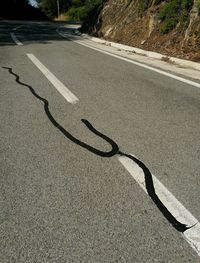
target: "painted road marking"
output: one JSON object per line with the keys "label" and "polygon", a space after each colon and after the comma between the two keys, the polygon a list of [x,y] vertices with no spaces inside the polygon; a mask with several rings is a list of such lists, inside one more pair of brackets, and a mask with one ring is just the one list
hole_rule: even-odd
{"label": "painted road marking", "polygon": [[200,88],[200,84],[196,82],[180,77],[164,71],[147,65],[140,62],[137,62],[133,60],[127,59],[129,58],[122,57],[118,55],[111,53],[107,51],[103,50],[99,48],[97,48],[85,43],[82,42],[84,41],[74,40],[71,37],[70,39],[70,35],[66,34],[68,35],[62,33],[57,30],[57,33],[62,36],[62,37],[67,38],[74,42],[78,44],[92,49],[100,52],[111,56],[122,60],[133,64],[150,70],[158,73],[169,77],[174,79],[188,84],[194,86],[198,88]]}
{"label": "painted road marking", "polygon": [[15,31],[24,26],[22,25],[20,25],[18,26],[14,28],[13,27],[13,31]]}
{"label": "painted road marking", "polygon": [[[200,223],[175,197],[156,177],[152,175],[155,191],[159,198],[166,207],[177,220],[182,223],[187,225],[187,226],[191,227],[182,233],[182,234],[184,238],[197,253],[200,257]],[[145,184],[145,180],[143,170],[135,163],[129,158],[125,156],[119,156],[118,159],[120,162],[131,175],[143,190],[147,193],[147,192]]]}
{"label": "painted road marking", "polygon": [[[190,228],[186,230],[182,233],[183,237],[197,253],[200,257],[200,223],[173,195],[155,176],[152,176],[154,184],[155,190],[159,198],[173,216],[180,222],[190,227]],[[67,36],[61,33],[57,30],[58,33],[62,36],[68,38],[74,42],[87,47],[122,60],[126,61],[139,66],[156,72],[167,76],[180,81],[196,87],[200,88],[200,84],[166,72],[146,65],[138,62],[134,61],[128,59],[94,47],[89,45],[82,42],[71,39],[67,34]],[[137,182],[143,190],[147,193],[145,182],[144,174],[142,169],[135,163],[129,158],[125,156],[118,157],[120,162],[132,176]]]}
{"label": "painted road marking", "polygon": [[62,82],[52,73],[32,54],[27,54],[27,55],[29,58],[35,65],[45,76],[53,85],[60,93],[69,103],[74,104],[78,102],[79,100]]}
{"label": "painted road marking", "polygon": [[14,42],[18,45],[23,45],[17,38],[15,34],[12,32],[10,34]]}

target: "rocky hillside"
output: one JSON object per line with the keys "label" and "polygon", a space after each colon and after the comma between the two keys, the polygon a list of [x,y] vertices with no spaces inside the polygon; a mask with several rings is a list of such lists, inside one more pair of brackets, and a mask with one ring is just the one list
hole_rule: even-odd
{"label": "rocky hillside", "polygon": [[189,59],[200,62],[200,0],[170,0],[166,1],[160,0],[107,0],[97,9],[92,12],[87,20],[83,25],[82,30],[94,35],[113,41],[137,47],[148,50],[155,51],[168,55]]}

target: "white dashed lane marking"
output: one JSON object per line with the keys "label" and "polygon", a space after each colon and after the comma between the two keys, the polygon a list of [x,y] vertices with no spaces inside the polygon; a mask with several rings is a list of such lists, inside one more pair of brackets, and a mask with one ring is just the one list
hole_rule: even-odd
{"label": "white dashed lane marking", "polygon": [[69,103],[74,104],[78,102],[79,100],[62,82],[52,73],[48,70],[46,66],[45,66],[32,54],[27,54],[28,57],[34,64],[44,75],[53,85],[60,93]]}

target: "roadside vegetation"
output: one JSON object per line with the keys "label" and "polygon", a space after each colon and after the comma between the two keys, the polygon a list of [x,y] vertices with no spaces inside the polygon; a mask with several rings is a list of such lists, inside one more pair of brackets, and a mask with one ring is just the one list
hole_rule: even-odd
{"label": "roadside vegetation", "polygon": [[197,5],[199,16],[200,14],[200,0],[198,0]]}
{"label": "roadside vegetation", "polygon": [[[103,0],[67,0],[58,0],[60,1],[54,0],[37,0],[38,4],[38,5],[45,13],[49,18],[54,19],[59,16],[65,19],[63,20],[83,21],[88,17],[89,13],[93,10],[98,8],[98,6],[102,4]],[[59,3],[59,8],[58,5],[58,1]]]}
{"label": "roadside vegetation", "polygon": [[97,8],[101,5],[103,1],[101,0],[88,0],[84,1],[80,0],[73,0],[72,3],[71,7],[69,9],[66,14],[67,19],[72,20],[80,21],[84,21],[93,10]]}
{"label": "roadside vegetation", "polygon": [[[51,19],[53,19],[58,16],[58,12],[60,14],[64,14],[69,8],[71,4],[71,1],[67,0],[58,0],[60,1],[54,0],[36,0],[38,4],[38,7]],[[58,8],[58,2],[59,4],[59,11]]]}
{"label": "roadside vegetation", "polygon": [[[158,17],[161,21],[160,32],[164,34],[169,32],[175,28],[178,24],[180,25],[180,29],[184,29],[188,25],[189,19],[189,13],[191,9],[193,4],[193,0],[170,0],[166,1],[158,0],[154,0],[154,5],[160,4],[161,2],[165,2],[164,6],[163,7],[158,15]],[[144,16],[145,12],[149,7],[152,3],[152,1],[150,0],[139,0],[138,7],[138,12],[140,16]],[[198,0],[198,7],[200,13],[200,0]]]}
{"label": "roadside vegetation", "polygon": [[187,27],[187,26],[189,22],[189,13],[191,9],[193,4],[193,0],[172,0],[165,4],[165,5],[159,14],[159,18],[161,21],[160,32],[163,33],[167,33],[174,29],[177,25],[179,22],[181,28]]}
{"label": "roadside vegetation", "polygon": [[138,7],[138,11],[141,16],[144,14],[144,13],[148,8],[150,1],[151,0],[139,0]]}

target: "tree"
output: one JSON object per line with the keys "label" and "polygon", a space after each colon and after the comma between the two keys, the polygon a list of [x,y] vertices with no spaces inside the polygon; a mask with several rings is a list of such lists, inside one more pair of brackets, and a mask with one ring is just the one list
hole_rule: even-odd
{"label": "tree", "polygon": [[37,0],[38,4],[38,5],[45,13],[48,17],[53,18],[57,16],[58,12],[58,10],[57,1],[59,1],[59,9],[60,13],[65,13],[68,9],[71,4],[72,1],[71,0]]}

